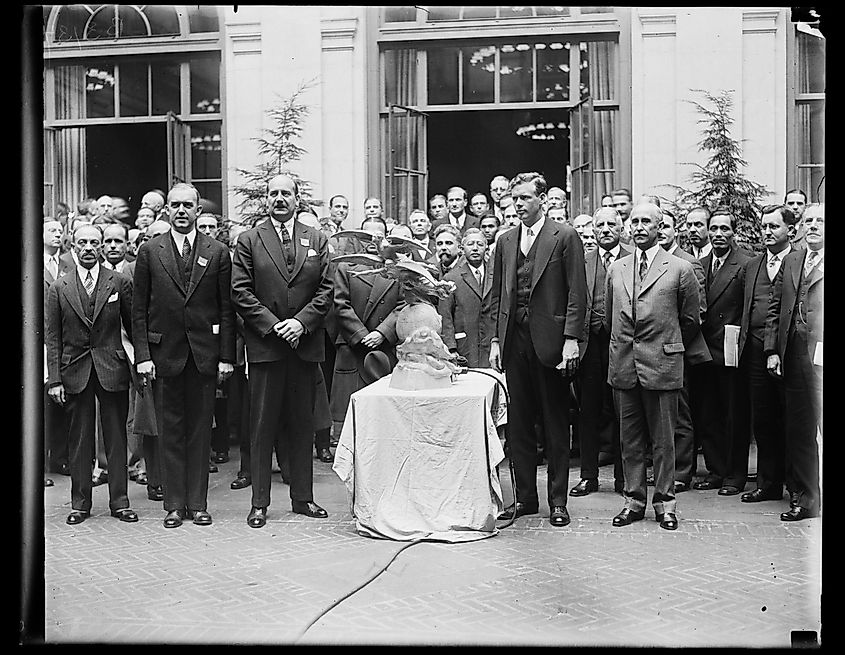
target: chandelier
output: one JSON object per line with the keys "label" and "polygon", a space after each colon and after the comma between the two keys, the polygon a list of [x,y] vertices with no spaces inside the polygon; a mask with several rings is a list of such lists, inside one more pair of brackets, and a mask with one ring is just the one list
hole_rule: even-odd
{"label": "chandelier", "polygon": [[529,123],[521,126],[516,129],[516,135],[540,141],[562,139],[568,132],[568,127],[566,123],[562,122],[538,122],[534,123]]}

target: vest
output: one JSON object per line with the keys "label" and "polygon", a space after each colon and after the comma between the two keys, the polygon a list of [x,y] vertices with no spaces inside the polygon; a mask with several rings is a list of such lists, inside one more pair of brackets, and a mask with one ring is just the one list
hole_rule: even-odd
{"label": "vest", "polygon": [[749,326],[749,334],[760,341],[764,341],[767,312],[772,285],[768,277],[766,256],[764,258],[754,285],[750,309]]}
{"label": "vest", "polygon": [[527,257],[523,255],[520,248],[517,249],[517,270],[516,293],[516,322],[519,324],[525,322],[528,318],[528,309],[537,243],[538,239],[536,237],[528,253]]}
{"label": "vest", "polygon": [[93,320],[97,288],[100,282],[100,278],[98,276],[94,289],[89,298],[82,281],[77,272],[76,276],[77,286],[84,310],[89,321]]}
{"label": "vest", "polygon": [[[602,318],[604,315],[605,303],[606,270],[603,264],[605,250],[600,247],[597,250],[596,278],[592,298],[592,310],[590,318],[590,331],[593,333],[598,333],[602,326]],[[611,262],[616,260],[612,257]]]}
{"label": "vest", "polygon": [[[806,342],[807,336],[807,326],[806,322],[807,314],[807,299],[809,287],[809,276],[804,274],[803,269],[796,297],[796,302],[792,316],[790,330],[790,336],[794,331],[794,335],[800,337]],[[803,268],[803,260],[801,264]]]}
{"label": "vest", "polygon": [[196,236],[187,264],[183,265],[183,261],[181,253],[178,249],[174,240],[171,235],[170,243],[175,256],[177,265],[183,286],[187,287],[191,274],[198,244],[199,237]]}

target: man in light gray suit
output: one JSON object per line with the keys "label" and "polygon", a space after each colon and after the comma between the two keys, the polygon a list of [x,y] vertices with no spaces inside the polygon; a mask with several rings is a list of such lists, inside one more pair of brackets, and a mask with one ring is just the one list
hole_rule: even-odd
{"label": "man in light gray suit", "polygon": [[676,530],[678,523],[675,511],[674,470],[674,433],[677,420],[679,392],[683,385],[684,353],[700,326],[700,295],[692,264],[669,254],[656,242],[663,214],[655,204],[639,204],[631,212],[630,223],[635,252],[611,264],[607,273],[605,321],[610,334],[608,382],[614,389],[614,399],[619,417],[623,463],[625,507],[613,520],[613,526],[624,526],[644,518],[647,496],[645,450],[648,439],[652,443],[655,477],[655,485],[652,501],[657,519],[663,529]]}

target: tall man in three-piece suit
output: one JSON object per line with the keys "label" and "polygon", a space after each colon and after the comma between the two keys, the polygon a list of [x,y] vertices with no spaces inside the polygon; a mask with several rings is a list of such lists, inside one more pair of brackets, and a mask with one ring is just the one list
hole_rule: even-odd
{"label": "tall man in three-piece suit", "polygon": [[170,188],[166,205],[172,229],[150,240],[138,252],[134,275],[133,332],[137,372],[149,383],[153,382],[164,494],[165,528],[177,527],[190,516],[196,525],[210,525],[213,519],[207,510],[209,461],[216,385],[232,375],[235,358],[235,325],[230,296],[231,262],[226,245],[196,230],[196,218],[201,211],[198,190],[190,184],[179,183]]}
{"label": "tall man in three-piece suit", "polygon": [[741,361],[732,366],[726,365],[725,348],[726,325],[740,327],[743,305],[745,266],[751,255],[732,243],[737,221],[728,208],[717,208],[707,221],[711,252],[700,259],[706,275],[707,313],[701,325],[701,331],[713,360],[695,367],[691,379],[691,397],[694,425],[701,443],[708,472],[706,477],[692,485],[696,489],[719,489],[718,494],[724,496],[740,494],[747,482],[750,439],[750,418],[747,373]]}
{"label": "tall man in three-piece suit", "polygon": [[72,236],[79,263],[74,270],[54,281],[47,292],[46,335],[49,395],[57,404],[66,405],[69,418],[69,452],[72,510],[66,519],[69,525],[79,524],[89,516],[92,504],[92,475],[96,444],[95,429],[96,413],[95,400],[99,401],[105,446],[112,473],[108,480],[111,515],[125,522],[136,522],[139,516],[128,507],[126,462],[127,456],[126,424],[130,373],[121,341],[121,319],[131,335],[131,282],[120,274],[99,265],[103,237],[95,225],[82,225],[75,230]]}
{"label": "tall man in three-piece suit", "polygon": [[492,368],[505,371],[511,398],[509,444],[515,472],[517,498],[500,517],[507,518],[537,513],[539,509],[536,477],[537,441],[534,424],[537,419],[542,421],[546,442],[545,451],[548,462],[548,499],[551,525],[566,526],[571,521],[566,507],[569,463],[569,381],[576,373],[579,362],[579,342],[583,341],[586,309],[586,287],[583,246],[577,233],[567,224],[546,220],[544,213],[547,183],[538,173],[521,173],[510,182],[511,193],[521,224],[519,228],[502,233],[495,248],[493,282],[488,311],[495,329],[491,342],[489,360]]}
{"label": "tall man in three-piece suit", "polygon": [[270,497],[271,455],[279,432],[286,441],[290,467],[290,493],[293,512],[324,519],[328,513],[313,501],[313,475],[311,450],[314,433],[314,404],[316,369],[324,357],[323,323],[333,301],[332,281],[329,275],[328,241],[321,231],[296,221],[296,209],[300,199],[298,184],[288,175],[278,175],[268,182],[267,199],[270,218],[238,237],[233,260],[232,296],[237,312],[243,317],[249,369],[252,507],[246,521],[250,527],[259,528],[265,526]]}
{"label": "tall man in three-piece suit", "polygon": [[651,440],[655,480],[652,502],[657,520],[663,529],[674,530],[678,527],[674,485],[674,435],[677,418],[679,392],[683,385],[684,351],[699,329],[700,295],[692,264],[669,254],[656,242],[663,213],[655,204],[638,204],[631,212],[630,223],[635,252],[611,264],[607,274],[605,302],[605,323],[610,335],[608,382],[613,387],[620,426],[624,480],[625,507],[613,520],[613,526],[623,526],[644,518],[647,496],[645,452],[647,442]]}
{"label": "tall man in three-piece suit", "polygon": [[807,249],[793,251],[786,256],[775,280],[767,318],[764,349],[767,356],[767,368],[770,373],[783,379],[785,388],[786,454],[797,495],[790,510],[779,515],[782,521],[795,521],[818,516],[821,504],[819,478],[819,450],[817,434],[821,435],[822,413],[823,337],[824,319],[824,204],[817,204],[806,207],[802,221]]}

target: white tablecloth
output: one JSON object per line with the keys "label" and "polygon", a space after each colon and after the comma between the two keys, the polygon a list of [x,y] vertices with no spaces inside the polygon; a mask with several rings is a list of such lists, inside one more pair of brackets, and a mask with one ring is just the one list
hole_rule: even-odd
{"label": "white tablecloth", "polygon": [[370,536],[400,540],[428,539],[455,542],[477,540],[497,534],[495,521],[504,504],[496,466],[505,458],[496,430],[494,415],[500,420],[503,412],[494,407],[496,381],[484,375],[471,372],[461,376],[447,389],[404,391],[389,388],[390,375],[352,394],[337,448],[333,470],[346,484],[352,512],[359,531]]}

